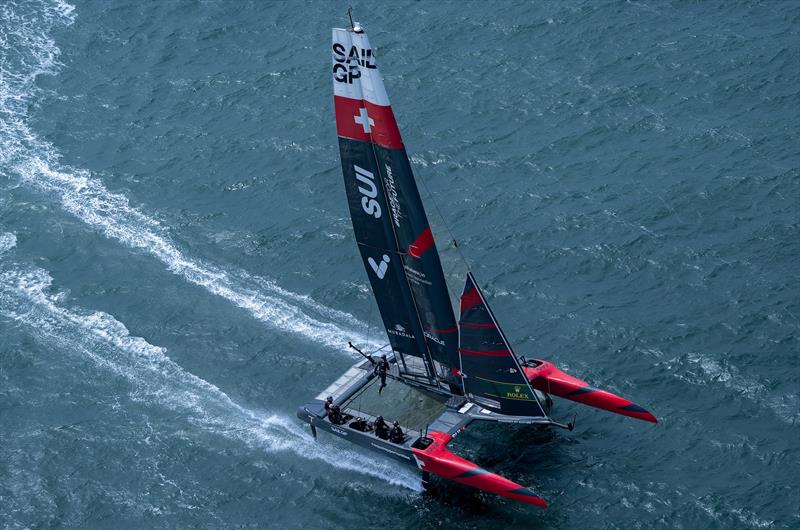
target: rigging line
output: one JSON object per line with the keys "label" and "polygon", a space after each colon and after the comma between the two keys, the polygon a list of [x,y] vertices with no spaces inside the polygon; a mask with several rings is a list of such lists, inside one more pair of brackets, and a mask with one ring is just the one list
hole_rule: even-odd
{"label": "rigging line", "polygon": [[[351,404],[355,403],[356,399],[360,400],[362,395],[366,392],[367,389],[374,385],[376,379],[374,378],[369,381],[353,396],[340,406],[345,406],[349,407]],[[356,408],[361,411],[359,403]]]}
{"label": "rigging line", "polygon": [[460,258],[467,268],[467,270],[471,270],[470,264],[462,253],[457,241],[449,224],[443,215],[437,201],[434,196],[430,191],[424,179],[419,178],[418,181],[422,183],[423,187],[430,198],[436,212],[442,222],[450,237],[450,241],[458,252]]}

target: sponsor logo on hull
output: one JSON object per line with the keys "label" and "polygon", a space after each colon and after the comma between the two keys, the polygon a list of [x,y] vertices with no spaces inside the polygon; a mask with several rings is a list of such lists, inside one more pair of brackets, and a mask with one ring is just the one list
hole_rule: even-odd
{"label": "sponsor logo on hull", "polygon": [[388,453],[390,453],[397,456],[410,461],[411,459],[410,457],[404,454],[386,447],[377,444],[373,442],[371,442],[371,446]]}

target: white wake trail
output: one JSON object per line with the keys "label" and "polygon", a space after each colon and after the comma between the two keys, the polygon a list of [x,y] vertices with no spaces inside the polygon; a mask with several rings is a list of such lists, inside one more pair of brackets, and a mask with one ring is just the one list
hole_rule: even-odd
{"label": "white wake trail", "polygon": [[[35,83],[37,76],[44,74],[55,75],[61,66],[58,61],[60,51],[49,34],[54,26],[70,24],[74,19],[73,7],[62,2],[22,5],[11,3],[0,7],[0,135],[0,175],[40,190],[58,200],[65,210],[106,236],[158,259],[168,270],[247,311],[255,318],[281,331],[291,333],[334,349],[349,352],[347,342],[352,341],[374,351],[384,345],[368,335],[368,327],[350,314],[323,306],[308,297],[282,289],[273,282],[244,272],[227,270],[191,257],[180,250],[160,223],[130,205],[126,196],[110,191],[87,171],[71,168],[60,163],[60,155],[52,145],[36,136],[28,126],[28,109],[39,90]],[[11,49],[26,54],[20,58],[9,54]],[[323,318],[315,318],[309,312]]]}
{"label": "white wake trail", "polygon": [[188,257],[172,243],[159,223],[129,205],[125,196],[108,191],[101,183],[86,172],[53,170],[42,158],[31,158],[15,167],[23,181],[58,197],[65,210],[109,237],[153,256],[163,263],[170,271],[249,312],[253,317],[282,331],[290,332],[332,348],[348,351],[347,340],[365,345],[369,349],[377,349],[383,345],[358,331],[310,317],[298,304],[291,303],[282,297],[292,298],[297,302],[309,304],[310,309],[340,317],[344,315],[352,323],[358,323],[355,318],[342,312],[336,313],[303,297],[279,288],[272,283],[243,273],[230,272]]}
{"label": "white wake trail", "polygon": [[0,270],[0,314],[20,323],[37,339],[70,354],[76,354],[89,359],[97,366],[128,382],[131,386],[131,399],[149,405],[156,404],[176,412],[198,428],[242,442],[253,449],[270,453],[292,451],[302,458],[320,460],[337,468],[369,475],[419,492],[419,479],[411,472],[349,450],[317,442],[293,421],[281,415],[249,409],[236,403],[218,387],[186,371],[168,357],[164,349],[150,344],[142,338],[132,336],[123,324],[104,312],[90,312],[64,307],[59,294],[48,294],[53,280],[48,273],[38,268],[21,269],[15,264],[5,263]]}

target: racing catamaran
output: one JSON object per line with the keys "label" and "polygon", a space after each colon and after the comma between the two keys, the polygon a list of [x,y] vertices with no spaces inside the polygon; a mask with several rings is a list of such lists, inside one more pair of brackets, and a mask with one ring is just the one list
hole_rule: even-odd
{"label": "racing catamaran", "polygon": [[[422,483],[428,485],[432,474],[525,503],[546,507],[547,503],[534,492],[458,456],[448,449],[448,443],[473,421],[486,421],[560,427],[572,430],[574,423],[559,423],[551,418],[552,395],[653,423],[657,420],[651,413],[628,400],[596,388],[542,360],[526,360],[514,353],[474,276],[468,272],[460,303],[460,317],[456,321],[437,249],[377,64],[375,53],[360,25],[351,23],[350,29],[333,29],[332,64],[335,114],[346,193],[357,244],[374,294],[391,348],[385,354],[390,365],[389,377],[431,398],[439,405],[429,423],[418,430],[407,428],[401,439],[390,440],[375,434],[376,415],[359,409],[357,398],[376,380],[376,359],[353,346],[364,357],[310,402],[298,408],[298,418],[310,424],[315,437],[318,428],[409,465],[417,466],[422,472]],[[342,409],[332,418],[324,402],[329,395]]]}

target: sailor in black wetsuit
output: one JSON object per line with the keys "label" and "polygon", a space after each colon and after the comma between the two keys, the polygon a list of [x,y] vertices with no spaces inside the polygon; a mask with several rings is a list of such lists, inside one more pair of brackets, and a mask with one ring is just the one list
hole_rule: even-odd
{"label": "sailor in black wetsuit", "polygon": [[389,438],[391,442],[398,444],[402,443],[404,440],[404,434],[402,430],[398,421],[395,421],[391,430],[389,434]]}
{"label": "sailor in black wetsuit", "polygon": [[330,406],[329,417],[331,423],[338,425],[342,424],[343,420],[339,405],[334,404]]}
{"label": "sailor in black wetsuit", "polygon": [[356,430],[363,432],[368,432],[369,428],[367,421],[361,417],[357,417],[354,421],[350,423],[350,427]]}
{"label": "sailor in black wetsuit", "polygon": [[332,396],[328,396],[326,399],[324,406],[324,409],[327,415],[330,413],[331,406],[333,405],[333,400]]}
{"label": "sailor in black wetsuit", "polygon": [[386,386],[386,381],[387,373],[390,368],[388,361],[385,354],[382,355],[380,360],[375,367],[374,372],[380,379],[381,383],[378,392],[381,393]]}
{"label": "sailor in black wetsuit", "polygon": [[389,433],[390,431],[388,426],[384,420],[383,416],[378,416],[374,424],[374,431],[376,436],[380,438],[385,440],[389,438]]}

